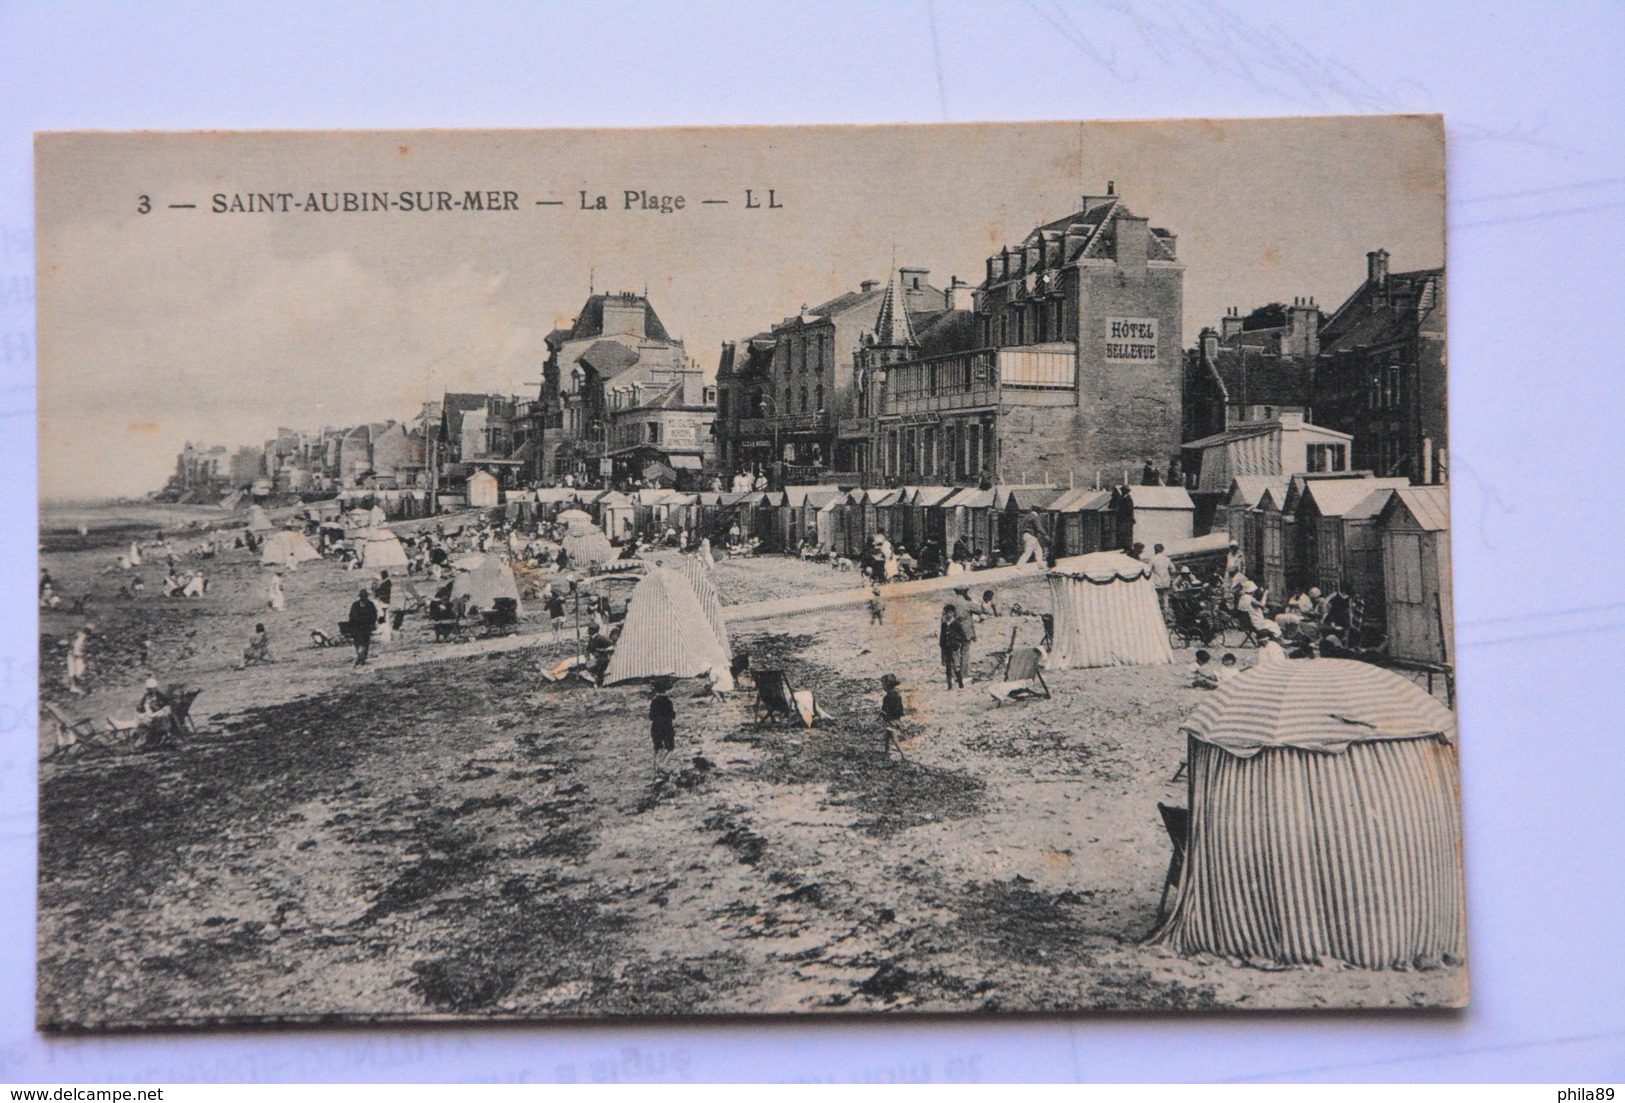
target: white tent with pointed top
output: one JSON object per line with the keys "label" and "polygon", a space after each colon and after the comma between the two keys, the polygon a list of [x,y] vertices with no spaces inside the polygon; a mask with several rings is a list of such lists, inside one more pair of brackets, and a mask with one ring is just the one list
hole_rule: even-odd
{"label": "white tent with pointed top", "polygon": [[250,532],[265,532],[273,530],[275,527],[266,511],[262,506],[255,504],[249,509],[247,527]]}
{"label": "white tent with pointed top", "polygon": [[467,570],[459,570],[453,582],[453,599],[467,596],[470,606],[485,611],[493,610],[497,598],[509,598],[515,600],[516,612],[522,613],[523,609],[518,587],[510,566],[493,556],[487,555]]}
{"label": "white tent with pointed top", "polygon": [[685,678],[701,675],[713,666],[731,660],[725,644],[718,639],[702,602],[687,579],[675,570],[651,565],[632,593],[623,627],[604,679],[606,684],[664,676]]}
{"label": "white tent with pointed top", "polygon": [[319,558],[319,555],[302,533],[295,531],[277,531],[266,537],[261,547],[260,562],[262,566],[285,567],[296,567],[300,563]]}
{"label": "white tent with pointed top", "polygon": [[1151,578],[1149,565],[1120,552],[1100,552],[1059,560],[1049,575],[1054,621],[1054,639],[1049,666],[1053,669],[1123,665],[1167,664],[1173,661],[1166,625],[1162,618]]}
{"label": "white tent with pointed top", "polygon": [[403,568],[408,566],[408,558],[400,542],[391,531],[384,529],[370,530],[364,540],[358,540],[361,546],[361,561],[364,568],[371,569]]}

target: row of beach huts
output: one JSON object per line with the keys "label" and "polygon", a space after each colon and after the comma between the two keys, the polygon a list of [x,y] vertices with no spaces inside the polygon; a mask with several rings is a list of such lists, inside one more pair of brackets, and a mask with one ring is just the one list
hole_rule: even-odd
{"label": "row of beach huts", "polygon": [[[1381,621],[1394,659],[1451,664],[1448,487],[1411,485],[1407,480],[1344,472],[1330,474],[1237,475],[1225,495],[1194,495],[1179,486],[1124,486],[1108,489],[1043,486],[844,488],[818,484],[748,492],[621,491],[558,487],[508,492],[496,511],[510,523],[549,522],[566,509],[584,509],[612,542],[660,538],[667,530],[710,539],[720,552],[736,526],[740,540],[766,553],[793,553],[812,545],[824,554],[859,560],[874,533],[884,532],[896,548],[918,555],[930,540],[946,555],[959,545],[984,562],[1015,561],[1027,529],[1039,534],[1050,559],[1163,543],[1176,562],[1210,574],[1222,563],[1230,542],[1239,544],[1250,576],[1278,602],[1309,586],[1349,594]],[[375,503],[388,514],[416,512],[405,500]]]}

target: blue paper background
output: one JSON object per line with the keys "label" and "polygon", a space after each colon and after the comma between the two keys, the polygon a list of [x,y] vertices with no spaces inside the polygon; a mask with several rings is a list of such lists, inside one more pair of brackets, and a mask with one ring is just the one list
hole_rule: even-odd
{"label": "blue paper background", "polygon": [[[941,2],[888,4],[256,5],[7,5],[0,10],[0,573],[0,1083],[117,1080],[1223,1080],[1236,1079],[1617,1081],[1625,1077],[1625,753],[1619,721],[1625,650],[1618,493],[1625,306],[1625,6],[1614,4],[1143,3],[1043,0],[1007,5]],[[1442,111],[1449,131],[1452,458],[1473,1002],[1462,1015],[1343,1015],[792,1021],[43,1038],[32,1031],[34,821],[34,486],[31,132],[38,129],[405,127],[724,124],[1268,115]]]}

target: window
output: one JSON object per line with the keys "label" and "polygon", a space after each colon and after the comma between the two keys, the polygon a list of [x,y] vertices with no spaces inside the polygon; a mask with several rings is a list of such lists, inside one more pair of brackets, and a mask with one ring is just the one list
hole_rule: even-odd
{"label": "window", "polygon": [[657,421],[646,422],[646,428],[647,432],[646,439],[648,443],[657,444],[661,442],[661,423]]}
{"label": "window", "polygon": [[799,391],[799,411],[805,414],[808,410],[808,392],[806,386],[802,385]]}
{"label": "window", "polygon": [[1314,444],[1307,447],[1307,471],[1312,473],[1325,472],[1337,472],[1346,470],[1346,446],[1339,444]]}
{"label": "window", "polygon": [[824,408],[824,387],[820,384],[815,389],[815,410],[822,411]]}

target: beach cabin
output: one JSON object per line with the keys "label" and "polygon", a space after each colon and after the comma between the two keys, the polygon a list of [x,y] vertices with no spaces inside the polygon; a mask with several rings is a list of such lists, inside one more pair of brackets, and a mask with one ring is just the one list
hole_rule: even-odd
{"label": "beach cabin", "polygon": [[1380,556],[1377,567],[1379,578],[1373,579],[1369,573],[1371,555],[1360,566],[1366,572],[1359,585],[1354,583],[1349,561],[1350,514],[1358,507],[1365,507],[1358,528],[1357,545],[1361,536],[1367,539],[1362,551],[1376,551],[1375,518],[1393,490],[1410,485],[1405,478],[1365,479],[1313,481],[1306,485],[1295,512],[1302,545],[1303,585],[1319,586],[1325,594],[1340,590],[1351,595],[1374,598],[1377,594],[1369,585],[1375,580],[1380,591]]}
{"label": "beach cabin", "polygon": [[969,487],[962,489],[943,501],[941,508],[944,515],[944,532],[950,556],[959,539],[964,539],[974,555],[986,554],[991,557],[997,554],[995,527],[992,523],[991,512],[995,494],[994,490]]}
{"label": "beach cabin", "polygon": [[1278,501],[1284,500],[1290,479],[1284,476],[1237,476],[1232,482],[1229,496],[1216,512],[1213,522],[1213,531],[1225,531],[1231,540],[1239,544],[1250,561],[1256,561],[1259,549],[1249,544],[1250,540],[1256,543],[1256,530],[1251,519],[1251,512],[1257,507],[1265,492],[1274,489]]}
{"label": "beach cabin", "polygon": [[1441,485],[1395,489],[1378,517],[1384,585],[1384,601],[1389,655],[1396,659],[1432,663],[1454,664],[1448,487]]}
{"label": "beach cabin", "polygon": [[[1108,543],[1115,543],[1115,515],[1112,510],[1114,496],[1111,491],[1091,488],[1079,488],[1063,492],[1044,508],[1050,519],[1051,556],[1056,559],[1108,550]],[[1108,528],[1112,531],[1108,542]]]}
{"label": "beach cabin", "polygon": [[1296,540],[1295,527],[1284,509],[1286,498],[1290,496],[1290,488],[1278,499],[1276,490],[1272,488],[1265,493],[1250,514],[1250,523],[1256,528],[1257,558],[1246,556],[1246,574],[1269,592],[1271,600],[1284,600],[1289,563],[1295,567]]}
{"label": "beach cabin", "polygon": [[1053,515],[1048,512],[1049,505],[1059,499],[1064,492],[1059,488],[1044,486],[1010,486],[996,488],[994,508],[998,529],[997,541],[1000,555],[1012,563],[1021,554],[1022,532],[1031,529],[1038,534],[1047,553],[1051,553],[1054,546],[1054,528]]}
{"label": "beach cabin", "polygon": [[1119,533],[1118,547],[1129,548],[1139,542],[1149,550],[1157,544],[1168,545],[1191,538],[1195,530],[1195,504],[1183,486],[1125,486],[1116,490],[1113,504]]}
{"label": "beach cabin", "polygon": [[482,468],[469,475],[466,486],[467,504],[474,508],[489,508],[497,506],[500,498],[499,483],[496,477],[490,472]]}

